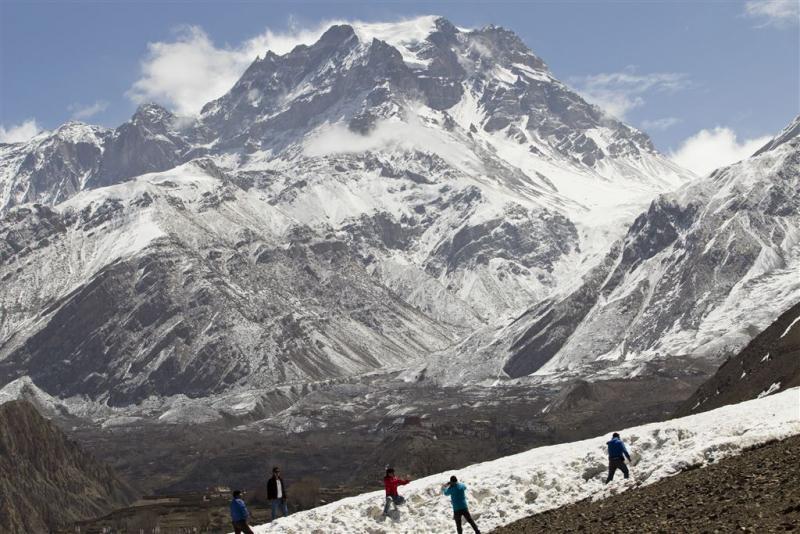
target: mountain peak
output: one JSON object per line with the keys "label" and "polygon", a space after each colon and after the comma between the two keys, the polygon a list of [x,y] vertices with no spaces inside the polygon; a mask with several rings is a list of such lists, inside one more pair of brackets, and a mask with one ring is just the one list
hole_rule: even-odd
{"label": "mountain peak", "polygon": [[437,30],[446,33],[454,34],[459,32],[458,28],[450,22],[450,21],[443,17],[439,17],[435,19],[434,23]]}
{"label": "mountain peak", "polygon": [[327,29],[313,46],[336,46],[341,44],[356,35],[354,29],[351,25],[345,24],[341,24],[337,25],[334,25]]}
{"label": "mountain peak", "polygon": [[166,120],[171,120],[174,118],[174,114],[162,106],[155,103],[144,103],[139,106],[132,117],[131,122],[138,124],[149,124],[162,123]]}
{"label": "mountain peak", "polygon": [[75,143],[83,141],[90,142],[95,142],[94,138],[99,134],[107,130],[102,127],[88,124],[84,122],[75,120],[70,120],[57,128],[52,134],[54,136],[66,141],[70,141]]}

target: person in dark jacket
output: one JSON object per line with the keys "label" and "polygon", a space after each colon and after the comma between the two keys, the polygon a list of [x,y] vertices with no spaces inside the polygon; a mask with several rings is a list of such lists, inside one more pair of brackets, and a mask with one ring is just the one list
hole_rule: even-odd
{"label": "person in dark jacket", "polygon": [[607,441],[609,461],[609,471],[606,484],[613,480],[614,475],[617,469],[621,470],[625,479],[629,479],[629,471],[625,461],[626,457],[630,462],[630,456],[627,448],[621,439],[618,433],[613,433],[611,441]]}
{"label": "person in dark jacket", "polygon": [[271,505],[272,520],[277,519],[279,510],[284,517],[289,515],[287,501],[287,488],[285,483],[282,478],[280,469],[277,466],[272,469],[272,476],[268,479],[267,486],[267,496],[270,501]]}
{"label": "person in dark jacket", "polygon": [[467,489],[466,485],[457,481],[457,476],[451,476],[449,483],[443,486],[443,494],[450,497],[458,534],[462,534],[462,518],[466,519],[476,534],[480,534],[479,529],[469,513],[466,496],[465,494]]}
{"label": "person in dark jacket", "polygon": [[402,505],[406,500],[398,494],[398,486],[408,484],[410,480],[401,479],[395,476],[395,472],[393,468],[387,467],[384,479],[384,484],[386,496],[384,511],[384,515],[389,515],[390,507],[393,504],[396,511],[398,505]]}
{"label": "person in dark jacket", "polygon": [[249,513],[245,504],[241,497],[241,490],[235,490],[232,494],[232,500],[230,504],[230,511],[232,523],[235,534],[253,534],[253,532],[248,524]]}

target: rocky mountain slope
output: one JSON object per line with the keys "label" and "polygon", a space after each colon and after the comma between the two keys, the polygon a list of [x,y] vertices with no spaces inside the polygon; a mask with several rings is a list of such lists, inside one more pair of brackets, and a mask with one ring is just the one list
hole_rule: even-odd
{"label": "rocky mountain slope", "polygon": [[81,394],[118,404],[136,402],[152,395],[206,396],[245,381],[264,387],[294,381],[353,374],[395,366],[416,355],[445,347],[458,331],[453,326],[433,320],[377,283],[347,252],[347,246],[333,236],[317,235],[306,227],[297,227],[279,210],[217,177],[212,163],[194,162],[164,173],[153,174],[122,184],[83,193],[53,209],[43,206],[14,208],[0,226],[11,242],[2,265],[6,282],[18,290],[1,296],[5,308],[15,312],[3,317],[5,340],[0,375],[13,378],[26,375],[47,392],[64,397]]}
{"label": "rocky mountain slope", "polygon": [[800,522],[800,487],[796,482],[800,476],[800,465],[796,460],[800,450],[800,437],[795,436],[747,450],[738,455],[700,469],[690,466],[682,473],[644,487],[634,487],[623,493],[596,501],[588,500],[532,516],[493,530],[494,534],[519,534],[542,531],[561,533],[589,531],[609,531],[623,533],[656,532],[676,532],[699,533],[712,531],[727,532],[792,532]]}
{"label": "rocky mountain slope", "polygon": [[511,32],[495,26],[465,31],[436,16],[401,23],[332,26],[318,41],[279,56],[270,52],[256,59],[230,91],[193,118],[177,117],[156,105],[143,105],[129,122],[111,131],[74,122],[25,143],[1,146],[0,278],[7,289],[0,297],[0,384],[28,376],[48,393],[60,396],[82,395],[115,405],[139,402],[152,395],[204,397],[234,388],[306,382],[416,365],[461,340],[469,330],[497,324],[566,287],[601,258],[608,246],[652,197],[692,177],[655,150],[646,135],[604,114],[553,77],[546,65]]}
{"label": "rocky mountain slope", "polygon": [[[610,253],[583,276],[583,283],[568,295],[544,300],[524,313],[501,332],[473,336],[456,349],[459,355],[472,361],[471,375],[523,377],[534,373],[541,377],[631,375],[641,371],[643,362],[664,360],[680,355],[717,362],[742,349],[752,337],[772,323],[782,311],[796,303],[800,295],[800,165],[800,144],[795,121],[754,157],[716,171],[707,178],[691,182],[672,193],[661,195],[633,222],[625,237],[610,247]],[[508,359],[488,358],[488,354],[507,351]],[[430,366],[427,374],[440,373],[450,380],[448,373]]]}
{"label": "rocky mountain slope", "polygon": [[682,416],[772,394],[787,389],[800,386],[800,304],[797,304],[784,313],[771,325],[751,341],[744,350],[725,361],[716,373],[695,392],[683,405],[675,415]]}
{"label": "rocky mountain slope", "polygon": [[0,515],[0,530],[10,533],[47,532],[75,521],[107,513],[114,508],[130,504],[135,496],[134,491],[109,468],[99,463],[68,438],[56,427],[41,416],[31,404],[24,401],[13,401],[0,404]]}

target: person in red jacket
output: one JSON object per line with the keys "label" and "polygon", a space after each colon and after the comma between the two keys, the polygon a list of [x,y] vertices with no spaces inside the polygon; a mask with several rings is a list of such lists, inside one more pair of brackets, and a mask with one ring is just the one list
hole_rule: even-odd
{"label": "person in red jacket", "polygon": [[386,495],[384,510],[384,515],[389,515],[390,507],[393,504],[396,511],[397,506],[403,504],[406,500],[398,494],[398,486],[408,484],[410,480],[401,479],[395,476],[395,470],[391,467],[387,467],[384,479],[384,484]]}

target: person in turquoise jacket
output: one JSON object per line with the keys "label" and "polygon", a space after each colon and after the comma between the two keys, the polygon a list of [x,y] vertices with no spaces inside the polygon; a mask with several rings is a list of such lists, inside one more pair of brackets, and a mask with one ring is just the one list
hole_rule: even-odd
{"label": "person in turquoise jacket", "polygon": [[443,494],[450,497],[458,534],[462,534],[462,518],[466,519],[476,534],[480,534],[479,529],[469,513],[466,496],[466,492],[467,488],[465,484],[458,482],[456,475],[451,477],[449,483],[443,486]]}

